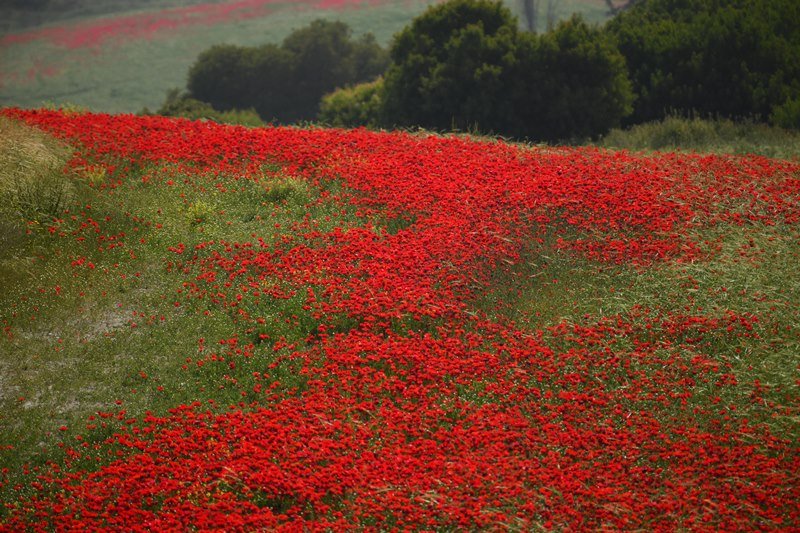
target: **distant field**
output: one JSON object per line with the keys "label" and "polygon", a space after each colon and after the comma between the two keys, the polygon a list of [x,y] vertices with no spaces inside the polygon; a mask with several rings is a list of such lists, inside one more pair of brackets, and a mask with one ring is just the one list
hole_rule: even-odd
{"label": "distant field", "polygon": [[[317,18],[339,19],[348,23],[356,34],[372,31],[382,44],[389,44],[392,36],[436,0],[306,0],[290,2],[277,0],[242,0],[200,3],[185,0],[180,2],[150,2],[150,9],[102,15],[77,16],[61,22],[0,34],[0,106],[38,107],[47,102],[60,103],[67,102],[103,112],[135,112],[145,107],[155,108],[161,104],[167,89],[184,86],[188,69],[201,51],[216,43],[251,45],[281,41],[287,34]],[[557,16],[564,18],[579,11],[590,21],[601,22],[608,17],[603,0],[561,0]],[[518,4],[514,1],[507,3],[517,12]]]}

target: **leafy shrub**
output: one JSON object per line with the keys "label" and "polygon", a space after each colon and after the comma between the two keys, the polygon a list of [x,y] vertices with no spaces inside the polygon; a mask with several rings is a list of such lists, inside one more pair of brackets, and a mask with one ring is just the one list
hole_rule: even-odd
{"label": "leafy shrub", "polygon": [[391,50],[393,63],[386,76],[384,114],[388,124],[404,126],[417,125],[441,130],[466,129],[530,139],[552,141],[596,136],[619,124],[631,108],[632,94],[623,59],[612,40],[600,30],[574,17],[541,37],[517,31],[517,21],[501,3],[487,0],[453,0],[430,8],[397,36]]}
{"label": "leafy shrub", "polygon": [[[256,96],[255,79],[257,68],[268,56],[270,60],[275,59],[271,54],[273,47],[266,47],[262,49],[223,44],[225,45],[216,45],[201,53],[190,69],[187,86],[190,97],[208,104],[215,109],[223,111],[252,107]],[[285,76],[284,69],[270,61],[268,65],[274,75]]]}
{"label": "leafy shrub", "polygon": [[265,190],[264,197],[267,202],[278,204],[290,203],[300,208],[309,201],[310,195],[310,191],[307,182],[299,179],[288,178],[268,180],[265,184]]}
{"label": "leafy shrub", "polygon": [[185,94],[181,94],[178,89],[169,90],[165,103],[156,111],[157,115],[180,117],[196,120],[203,119],[221,123],[257,127],[265,125],[254,109],[239,110],[235,109],[224,111],[218,111],[209,104],[192,98]]}
{"label": "leafy shrub", "polygon": [[517,60],[517,21],[502,3],[485,0],[452,0],[430,7],[397,35],[390,51],[392,62],[385,79],[385,111],[390,125],[409,126],[418,125],[439,130],[460,129],[478,129],[485,132],[506,132],[513,105],[508,98],[508,90]]}
{"label": "leafy shrub", "polygon": [[388,63],[388,55],[376,42],[371,33],[354,40],[346,23],[315,20],[310,25],[290,33],[280,46],[269,44],[259,47],[244,47],[229,45],[217,45],[202,53],[190,70],[187,87],[190,97],[211,104],[215,109],[224,110],[254,108],[263,119],[286,123],[315,119],[321,97],[337,88],[373,79],[382,74]]}
{"label": "leafy shrub", "polygon": [[512,135],[545,141],[574,140],[596,137],[619,125],[623,117],[631,112],[633,95],[624,60],[614,44],[599,28],[590,26],[577,15],[559,24],[553,31],[538,36],[523,33],[516,82],[510,99],[514,102],[513,121],[510,130]]}
{"label": "leafy shrub", "polygon": [[775,108],[800,95],[800,32],[797,25],[800,20],[800,2],[789,0],[647,0],[637,3],[610,21],[606,29],[618,40],[620,49],[626,59],[637,97],[631,122],[639,122],[662,118],[671,112],[696,113],[703,117],[756,118],[766,119],[775,111],[782,116]]}
{"label": "leafy shrub", "polygon": [[800,94],[798,96],[788,99],[782,105],[774,106],[769,120],[775,125],[783,128],[800,130]]}
{"label": "leafy shrub", "polygon": [[383,101],[382,94],[384,85],[383,78],[374,81],[340,89],[328,94],[323,97],[320,106],[319,120],[326,124],[339,127],[356,127],[363,126],[375,128],[381,125],[381,118]]}
{"label": "leafy shrub", "polygon": [[85,113],[89,111],[87,107],[69,102],[64,102],[44,101],[40,107],[44,109],[59,111],[65,114],[76,114]]}
{"label": "leafy shrub", "polygon": [[189,222],[194,225],[207,222],[214,214],[214,210],[210,203],[200,200],[198,200],[187,207],[186,212],[186,216]]}

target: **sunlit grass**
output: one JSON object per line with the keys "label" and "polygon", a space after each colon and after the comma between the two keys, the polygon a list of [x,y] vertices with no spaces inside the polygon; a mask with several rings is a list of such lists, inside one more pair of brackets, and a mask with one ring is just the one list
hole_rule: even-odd
{"label": "sunlit grass", "polygon": [[[508,319],[525,329],[536,332],[568,323],[589,327],[610,317],[620,317],[623,321],[642,325],[633,335],[606,341],[606,345],[615,352],[625,353],[633,348],[632,341],[660,343],[674,347],[673,352],[688,361],[701,353],[735,376],[738,386],[719,388],[709,384],[697,383],[692,400],[698,405],[709,406],[717,402],[749,414],[753,422],[768,424],[788,438],[800,438],[800,419],[791,398],[797,386],[800,364],[800,272],[796,267],[800,258],[800,234],[790,225],[756,223],[743,226],[724,225],[705,230],[696,239],[711,243],[708,258],[691,262],[669,261],[643,267],[595,262],[546,242],[528,249],[519,263],[510,269],[496,272],[491,289],[475,302],[480,309],[501,320]],[[692,330],[678,334],[669,327],[674,317],[695,316],[718,320],[721,325],[712,331]],[[567,350],[573,345],[556,336],[554,348]],[[764,398],[759,403],[752,400],[754,391]]]}
{"label": "sunlit grass", "polygon": [[[107,175],[96,167],[82,168],[73,173],[62,173],[67,151],[44,136],[3,119],[4,128],[15,127],[15,142],[5,141],[0,154],[5,182],[18,161],[7,162],[33,143],[42,148],[25,160],[38,169],[30,179],[53,179],[67,184],[74,193],[57,210],[45,215],[35,211],[3,210],[0,222],[5,229],[0,264],[0,466],[17,476],[25,465],[34,466],[58,457],[60,443],[95,442],[109,435],[129,417],[140,417],[149,412],[162,415],[177,405],[199,401],[221,411],[234,404],[248,405],[260,396],[254,392],[277,381],[286,394],[302,388],[304,380],[276,343],[301,343],[317,326],[304,308],[305,290],[288,299],[262,299],[256,311],[268,320],[258,328],[222,308],[188,297],[184,281],[192,275],[192,265],[178,266],[185,258],[169,249],[183,243],[188,257],[200,243],[272,242],[286,237],[299,238],[297,225],[326,231],[363,222],[335,201],[320,200],[321,189],[286,175],[275,165],[250,179],[221,176],[189,179],[174,168],[142,168],[124,176]],[[245,357],[219,342],[239,338],[244,345],[253,343]],[[102,220],[103,235],[119,240],[100,240],[86,220]],[[328,194],[337,195],[339,184],[326,184]],[[116,414],[106,419],[97,420],[97,412]]]}
{"label": "sunlit grass", "polygon": [[708,120],[670,116],[662,120],[635,125],[627,129],[615,129],[611,131],[600,140],[599,145],[609,148],[633,150],[649,150],[670,151],[681,150],[703,152],[741,154],[754,154],[787,159],[800,159],[800,135],[795,132],[755,122],[736,122],[724,119]]}

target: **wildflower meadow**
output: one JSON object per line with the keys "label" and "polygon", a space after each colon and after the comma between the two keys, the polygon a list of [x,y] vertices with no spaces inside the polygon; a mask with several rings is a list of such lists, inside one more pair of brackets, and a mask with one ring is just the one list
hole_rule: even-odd
{"label": "wildflower meadow", "polygon": [[0,184],[7,236],[1,260],[0,530],[460,530],[790,530],[800,527],[800,403],[800,162],[755,156],[627,152],[588,147],[539,147],[466,136],[292,127],[249,128],[176,119],[6,108],[0,113],[3,128],[25,137],[26,153],[9,155],[8,168],[46,167],[55,189],[33,191],[13,172]]}

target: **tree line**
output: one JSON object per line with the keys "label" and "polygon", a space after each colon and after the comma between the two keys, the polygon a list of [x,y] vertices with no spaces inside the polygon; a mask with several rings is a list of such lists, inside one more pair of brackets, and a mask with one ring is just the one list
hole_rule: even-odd
{"label": "tree line", "polygon": [[590,25],[577,15],[540,34],[521,30],[518,19],[498,0],[451,0],[430,7],[395,36],[388,51],[379,46],[370,33],[355,39],[345,23],[319,20],[289,35],[280,45],[267,44],[260,47],[216,46],[202,53],[190,70],[186,94],[172,93],[160,112],[168,114],[203,104],[220,113],[250,108],[264,120],[281,123],[315,120],[336,126],[419,127],[443,131],[472,131],[538,141],[562,142],[596,137],[615,127],[659,119],[672,114],[767,121],[783,127],[800,128],[800,1],[791,0],[638,0],[602,26]]}

